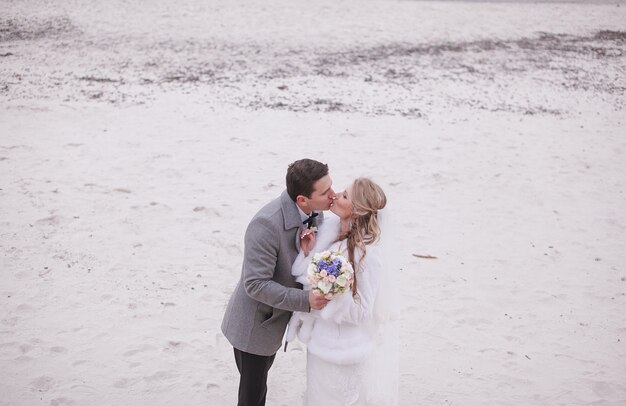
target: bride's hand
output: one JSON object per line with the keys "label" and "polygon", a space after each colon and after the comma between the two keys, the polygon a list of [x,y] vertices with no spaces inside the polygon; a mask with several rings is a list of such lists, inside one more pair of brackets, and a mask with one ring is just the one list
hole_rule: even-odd
{"label": "bride's hand", "polygon": [[307,257],[315,245],[316,235],[315,231],[310,229],[304,229],[301,234],[300,239],[300,247],[303,252]]}

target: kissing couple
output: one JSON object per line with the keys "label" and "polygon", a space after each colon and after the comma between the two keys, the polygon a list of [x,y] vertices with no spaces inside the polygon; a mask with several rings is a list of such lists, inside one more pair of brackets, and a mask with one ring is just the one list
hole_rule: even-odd
{"label": "kissing couple", "polygon": [[397,277],[389,265],[386,244],[390,240],[385,223],[387,198],[381,187],[368,178],[357,178],[342,192],[334,193],[327,165],[311,159],[301,159],[287,166],[286,191],[258,211],[247,227],[244,240],[244,253],[241,277],[227,305],[221,329],[233,347],[236,365],[240,375],[237,406],[264,406],[266,401],[268,373],[285,336],[285,344],[297,338],[307,345],[306,387],[303,405],[396,405],[398,388],[397,306],[391,302],[397,295],[391,283]]}

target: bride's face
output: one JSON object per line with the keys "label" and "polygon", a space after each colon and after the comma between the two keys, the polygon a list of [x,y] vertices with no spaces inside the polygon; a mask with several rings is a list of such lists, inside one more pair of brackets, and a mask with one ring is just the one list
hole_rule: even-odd
{"label": "bride's face", "polygon": [[342,219],[348,219],[352,214],[352,201],[350,196],[351,194],[351,188],[348,188],[342,192],[336,193],[336,199],[333,205],[330,210],[335,214]]}

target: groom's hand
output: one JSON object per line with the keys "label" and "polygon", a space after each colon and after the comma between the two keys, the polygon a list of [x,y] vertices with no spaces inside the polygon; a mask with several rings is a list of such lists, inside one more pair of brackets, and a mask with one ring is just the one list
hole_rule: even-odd
{"label": "groom's hand", "polygon": [[329,300],[321,296],[316,295],[312,289],[310,292],[309,290],[309,301],[311,309],[320,310],[324,308],[328,302]]}

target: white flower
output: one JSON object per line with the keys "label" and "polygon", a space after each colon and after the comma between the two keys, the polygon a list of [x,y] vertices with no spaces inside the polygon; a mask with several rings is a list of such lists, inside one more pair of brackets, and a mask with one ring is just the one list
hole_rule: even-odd
{"label": "white flower", "polygon": [[340,275],[340,276],[336,278],[336,284],[341,287],[345,287],[347,280],[345,276],[344,275]]}
{"label": "white flower", "polygon": [[332,287],[332,283],[326,282],[322,280],[320,280],[317,284],[317,288],[321,290],[322,291],[324,295],[328,293]]}

